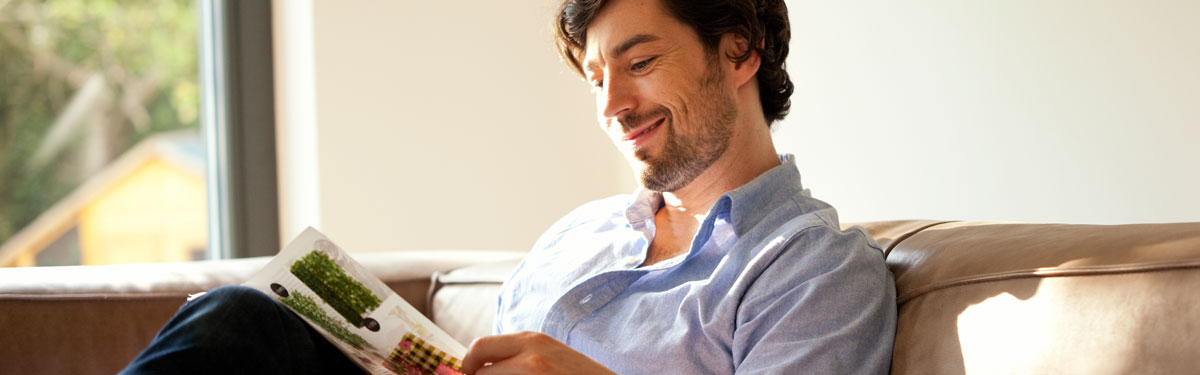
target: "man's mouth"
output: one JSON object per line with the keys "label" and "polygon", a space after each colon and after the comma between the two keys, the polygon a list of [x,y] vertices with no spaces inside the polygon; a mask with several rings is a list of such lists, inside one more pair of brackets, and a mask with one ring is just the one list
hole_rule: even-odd
{"label": "man's mouth", "polygon": [[634,141],[635,146],[641,143],[643,137],[652,133],[660,127],[664,122],[666,118],[661,118],[656,121],[638,128],[626,134],[623,138],[624,141]]}

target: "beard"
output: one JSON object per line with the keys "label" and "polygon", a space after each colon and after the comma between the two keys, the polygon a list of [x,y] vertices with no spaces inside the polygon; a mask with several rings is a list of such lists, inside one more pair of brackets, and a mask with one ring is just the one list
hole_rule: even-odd
{"label": "beard", "polygon": [[673,192],[686,186],[718,160],[728,148],[738,110],[733,98],[727,91],[723,90],[724,74],[719,65],[711,61],[701,82],[697,95],[692,96],[690,102],[685,104],[694,110],[692,115],[695,128],[683,133],[677,132],[673,115],[664,107],[659,107],[644,116],[652,117],[666,114],[666,139],[660,155],[654,157],[645,149],[637,150],[634,155],[645,164],[640,176],[641,184],[648,190],[659,192]]}

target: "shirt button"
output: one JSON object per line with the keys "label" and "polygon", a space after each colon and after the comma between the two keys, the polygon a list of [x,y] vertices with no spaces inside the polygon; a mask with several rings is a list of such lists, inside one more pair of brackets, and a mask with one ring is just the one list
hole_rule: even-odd
{"label": "shirt button", "polygon": [[579,303],[582,305],[583,304],[585,304],[591,300],[593,295],[591,294],[589,294],[583,298]]}
{"label": "shirt button", "polygon": [[637,256],[629,256],[624,259],[624,263],[629,266],[635,265],[637,264],[639,260]]}

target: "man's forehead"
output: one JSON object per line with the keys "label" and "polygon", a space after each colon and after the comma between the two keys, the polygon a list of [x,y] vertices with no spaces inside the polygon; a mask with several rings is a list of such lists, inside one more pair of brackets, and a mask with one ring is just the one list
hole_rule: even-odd
{"label": "man's forehead", "polygon": [[618,0],[610,2],[604,6],[586,29],[586,37],[584,41],[585,53],[585,59],[594,60],[600,57],[609,58],[619,55],[633,46],[659,39],[665,19],[671,19],[654,0]]}

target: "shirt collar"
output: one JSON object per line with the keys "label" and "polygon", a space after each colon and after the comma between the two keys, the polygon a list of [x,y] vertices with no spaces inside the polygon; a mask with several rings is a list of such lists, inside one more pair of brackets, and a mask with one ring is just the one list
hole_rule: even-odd
{"label": "shirt collar", "polygon": [[798,195],[808,195],[807,191],[803,188],[800,175],[793,154],[780,154],[781,164],[760,175],[748,183],[742,186],[725,193],[714,206],[710,214],[720,214],[724,210],[729,213],[729,220],[738,236],[742,236],[776,208],[792,200]]}
{"label": "shirt collar", "polygon": [[[779,154],[781,164],[765,172],[746,184],[723,194],[709,211],[708,216],[727,214],[736,234],[741,236],[760,221],[772,208],[784,203],[798,194],[808,194],[803,189],[799,172],[792,154]],[[644,228],[647,222],[652,219],[662,203],[661,193],[639,187],[633,194],[633,200],[626,211],[626,217],[634,229]]]}
{"label": "shirt collar", "polygon": [[633,199],[626,211],[626,216],[632,228],[639,230],[645,227],[649,221],[653,219],[657,211],[662,204],[662,198],[661,193],[649,190],[639,186],[633,194]]}

